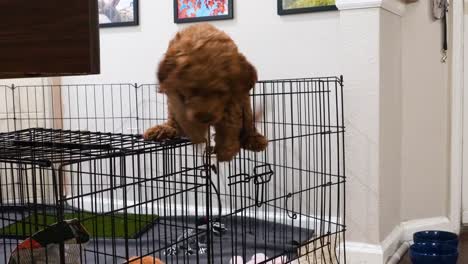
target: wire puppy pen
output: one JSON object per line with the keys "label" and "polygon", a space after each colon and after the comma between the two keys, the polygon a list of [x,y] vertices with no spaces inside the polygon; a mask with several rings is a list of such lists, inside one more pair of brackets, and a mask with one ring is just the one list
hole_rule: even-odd
{"label": "wire puppy pen", "polygon": [[206,146],[194,145],[184,139],[155,142],[144,141],[140,136],[147,127],[164,122],[166,116],[165,97],[156,93],[156,85],[119,84],[115,85],[78,85],[0,86],[0,96],[6,103],[0,107],[0,238],[1,263],[126,263],[135,256],[137,261],[146,256],[158,258],[165,263],[231,263],[245,263],[253,257],[257,263],[345,263],[345,251],[340,245],[345,239],[345,173],[342,77],[259,81],[251,95],[252,106],[264,113],[255,125],[270,141],[266,151],[258,153],[243,150],[232,162],[220,163],[206,151]]}

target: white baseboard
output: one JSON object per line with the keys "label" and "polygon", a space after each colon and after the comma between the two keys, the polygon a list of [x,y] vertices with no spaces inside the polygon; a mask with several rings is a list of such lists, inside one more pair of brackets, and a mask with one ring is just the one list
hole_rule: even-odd
{"label": "white baseboard", "polygon": [[[340,218],[332,217],[326,221],[318,221],[319,216],[313,217],[302,215],[297,215],[294,219],[289,216],[290,212],[276,208],[273,210],[257,210],[256,207],[240,211],[234,214],[245,217],[261,219],[270,222],[283,223],[287,223],[297,227],[305,228],[306,227],[317,230],[337,229],[336,223],[340,223]],[[199,216],[206,215],[207,210],[205,206],[185,205],[168,205],[164,203],[141,203],[129,200],[126,203],[127,213],[153,212],[161,217],[168,216],[172,217],[179,216]],[[78,199],[71,199],[66,202],[71,206],[79,204],[81,208],[86,211],[102,213],[112,211],[121,211],[124,206],[124,201],[116,199],[112,201],[109,199],[103,198],[99,199],[99,203],[96,204],[95,200],[87,197]],[[236,211],[224,206],[222,209],[222,215],[231,215]],[[218,215],[218,208],[214,206],[211,210],[211,214]],[[141,204],[136,207],[135,204]]]}
{"label": "white baseboard", "polygon": [[385,264],[386,262],[398,248],[402,242],[401,240],[403,232],[403,229],[401,225],[399,225],[379,244],[370,244],[355,242],[346,242],[346,246],[347,264]]}
{"label": "white baseboard", "polygon": [[434,217],[436,218],[419,219],[401,223],[399,226],[395,227],[393,231],[379,244],[370,244],[348,241],[346,244],[347,264],[386,264],[388,260],[396,251],[403,242],[408,241],[412,241],[412,237],[413,233],[424,230],[439,230],[452,231],[450,220],[446,217]]}
{"label": "white baseboard", "polygon": [[[346,250],[347,264],[383,264],[382,258],[383,254],[382,247],[379,245],[368,244],[364,243],[352,242],[346,242]],[[342,258],[339,262],[344,262]]]}
{"label": "white baseboard", "polygon": [[415,220],[404,222],[402,224],[404,232],[403,233],[402,241],[412,241],[414,237],[412,237],[415,232],[426,230],[440,230],[453,232],[456,230],[452,230],[452,226],[450,220],[446,217],[437,217],[433,218],[430,218]]}

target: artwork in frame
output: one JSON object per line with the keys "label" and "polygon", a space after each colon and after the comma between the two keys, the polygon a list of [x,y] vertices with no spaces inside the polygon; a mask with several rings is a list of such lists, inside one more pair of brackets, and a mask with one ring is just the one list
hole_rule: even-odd
{"label": "artwork in frame", "polygon": [[100,27],[112,27],[133,26],[137,26],[139,23],[138,4],[138,0],[97,0],[99,9],[99,23]]}
{"label": "artwork in frame", "polygon": [[229,19],[233,18],[233,0],[174,0],[174,23],[184,23],[193,22],[208,21]]}
{"label": "artwork in frame", "polygon": [[329,11],[338,10],[335,4],[335,0],[278,0],[278,14],[281,15],[295,14],[312,12]]}

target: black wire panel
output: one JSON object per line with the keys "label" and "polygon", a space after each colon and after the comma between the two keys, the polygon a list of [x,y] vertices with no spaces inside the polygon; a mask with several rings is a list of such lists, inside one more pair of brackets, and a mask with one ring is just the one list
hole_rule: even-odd
{"label": "black wire panel", "polygon": [[[183,139],[160,142],[145,142],[140,135],[149,127],[164,122],[167,115],[166,99],[154,84],[140,85],[135,84],[40,86],[0,86],[0,97],[5,97],[7,103],[0,107],[0,237],[0,263],[6,263],[13,249],[28,235],[71,218],[77,219],[88,228],[91,238],[87,244],[79,245],[79,263],[123,263],[133,256],[156,256],[166,263],[228,263],[232,257],[242,257],[246,263],[256,253],[266,254],[265,263],[278,257],[289,263],[345,263],[345,249],[341,246],[345,239],[345,180],[343,81],[341,77],[325,77],[260,81],[251,92],[252,105],[257,115],[256,128],[270,140],[267,150],[257,153],[242,150],[232,162],[219,163],[205,151],[205,146],[195,146]],[[66,245],[59,243],[58,258],[66,263]]]}
{"label": "black wire panel", "polygon": [[0,134],[0,160],[19,160],[23,162],[40,164],[55,163],[68,164],[82,162],[85,160],[98,159],[142,153],[153,151],[160,151],[170,148],[177,148],[190,143],[184,139],[167,140],[160,142],[145,141],[140,135],[129,135],[82,131],[77,131],[37,128],[32,128],[6,133]]}
{"label": "black wire panel", "polygon": [[[259,82],[251,94],[253,108],[262,114],[255,126],[270,140],[266,151],[259,153],[242,151],[233,162],[217,164],[218,174],[213,175],[213,180],[221,193],[222,217],[227,221],[242,221],[230,232],[253,233],[257,240],[252,243],[249,236],[232,236],[229,250],[223,250],[248,258],[251,252],[272,252],[268,256],[270,260],[278,256],[287,256],[289,261],[296,259],[301,263],[344,263],[345,255],[344,249],[339,247],[345,240],[345,193],[344,126],[342,92],[343,83],[341,78],[330,77],[326,78],[296,79],[263,81]],[[279,254],[275,255],[269,248],[271,240],[281,243]],[[291,248],[287,241],[301,246]],[[302,232],[297,230],[310,230],[314,233]],[[271,229],[266,234],[262,233],[264,229]]]}

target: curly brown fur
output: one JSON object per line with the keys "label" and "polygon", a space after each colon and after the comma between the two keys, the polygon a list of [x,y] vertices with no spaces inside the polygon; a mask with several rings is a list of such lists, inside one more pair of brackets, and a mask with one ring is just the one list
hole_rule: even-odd
{"label": "curly brown fur", "polygon": [[216,135],[215,140],[216,145],[215,150],[219,161],[230,161],[242,148],[254,151],[263,151],[268,145],[267,139],[256,130],[248,91],[254,87],[257,80],[256,70],[238,50],[236,45],[228,35],[208,24],[199,24],[187,28],[181,31],[170,41],[168,49],[163,59],[160,63],[157,75],[160,83],[160,92],[165,93],[168,99],[168,120],[165,124],[156,126],[147,130],[144,135],[145,139],[158,140],[173,138],[179,136],[186,136],[194,143],[201,143],[205,141],[210,126],[214,126]]}

